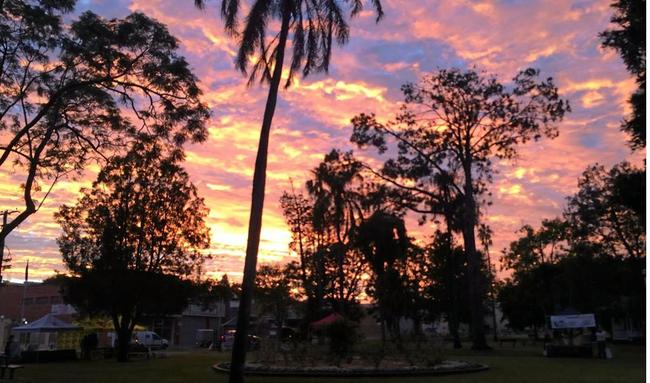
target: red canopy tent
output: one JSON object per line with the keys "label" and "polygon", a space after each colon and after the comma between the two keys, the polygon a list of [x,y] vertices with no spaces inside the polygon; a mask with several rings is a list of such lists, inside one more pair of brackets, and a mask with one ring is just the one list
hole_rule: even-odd
{"label": "red canopy tent", "polygon": [[313,329],[318,329],[336,322],[341,321],[344,319],[342,316],[336,313],[332,313],[319,320],[310,323],[310,327],[315,328]]}

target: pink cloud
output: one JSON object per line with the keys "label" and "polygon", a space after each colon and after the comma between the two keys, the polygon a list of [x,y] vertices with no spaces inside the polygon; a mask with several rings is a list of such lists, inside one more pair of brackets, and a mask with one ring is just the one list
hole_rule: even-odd
{"label": "pink cloud", "polygon": [[[619,127],[633,83],[617,55],[600,48],[597,33],[609,26],[609,0],[574,3],[561,0],[501,1],[412,1],[407,8],[400,0],[384,0],[386,19],[376,26],[373,16],[364,14],[353,21],[350,45],[334,50],[330,75],[298,80],[290,89],[282,90],[271,137],[266,203],[260,252],[262,263],[289,260],[289,236],[277,201],[283,190],[290,188],[289,177],[300,187],[330,147],[352,148],[348,141],[350,133],[349,118],[360,112],[376,112],[381,119],[390,118],[400,100],[399,85],[437,67],[459,66],[483,68],[506,81],[525,66],[540,67],[543,76],[554,76],[563,96],[569,98],[575,111],[562,123],[559,139],[525,145],[517,162],[498,163],[499,172],[492,187],[494,204],[487,209],[487,219],[495,231],[495,253],[516,237],[514,233],[523,223],[537,224],[543,219],[561,215],[565,197],[575,191],[577,178],[588,164],[598,161],[608,166],[628,158],[640,163],[643,154],[631,155]],[[211,253],[215,255],[205,271],[215,278],[225,272],[237,279],[241,274],[249,210],[251,177],[266,89],[258,86],[246,87],[246,79],[234,70],[233,59],[237,44],[223,33],[216,2],[212,2],[206,11],[195,10],[191,2],[170,0],[94,1],[78,6],[109,17],[125,16],[130,11],[141,11],[165,23],[180,41],[183,52],[199,77],[213,115],[208,142],[188,148],[186,166],[211,210],[208,222],[212,229]],[[81,180],[60,183],[42,209],[8,239],[14,260],[7,277],[20,278],[27,258],[34,278],[43,278],[62,268],[55,241],[59,231],[51,216],[61,203],[73,203],[80,187],[89,183],[96,173],[90,169]],[[20,177],[10,169],[0,170],[0,200],[7,208],[20,203],[15,197]],[[423,240],[433,232],[432,224],[420,227],[411,216],[408,230]]]}

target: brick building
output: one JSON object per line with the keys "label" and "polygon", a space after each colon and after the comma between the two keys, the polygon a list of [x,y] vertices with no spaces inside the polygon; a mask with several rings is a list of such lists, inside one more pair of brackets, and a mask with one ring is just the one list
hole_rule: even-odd
{"label": "brick building", "polygon": [[76,313],[72,307],[63,303],[62,297],[59,291],[59,286],[55,283],[6,283],[0,284],[0,344],[4,344],[11,331],[11,328],[22,324],[24,320],[28,322],[32,322],[50,313],[55,313],[57,317],[66,321],[72,321]]}
{"label": "brick building", "polygon": [[0,286],[0,317],[6,318],[16,322],[23,320],[30,322],[40,318],[49,313],[55,313],[64,320],[70,320],[74,312],[63,303],[62,297],[59,291],[59,286],[55,283],[8,283]]}

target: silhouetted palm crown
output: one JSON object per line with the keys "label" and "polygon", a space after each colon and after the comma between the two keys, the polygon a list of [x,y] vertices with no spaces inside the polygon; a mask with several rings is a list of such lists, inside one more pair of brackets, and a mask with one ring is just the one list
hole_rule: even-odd
{"label": "silhouetted palm crown", "polygon": [[[249,84],[257,78],[262,82],[270,82],[278,48],[279,30],[272,39],[266,39],[268,24],[274,19],[282,20],[286,16],[289,20],[289,30],[292,34],[292,58],[286,87],[290,84],[295,73],[301,70],[304,77],[314,72],[328,72],[333,40],[340,45],[346,44],[349,37],[349,27],[346,12],[353,18],[363,10],[363,0],[257,0],[252,2],[243,30],[239,33],[239,23],[241,8],[241,0],[222,0],[221,5],[221,15],[224,20],[226,31],[239,39],[239,48],[235,64],[239,70],[250,75]],[[376,20],[378,21],[384,16],[380,0],[369,0],[376,12]],[[206,0],[195,0],[196,7],[205,7]],[[249,74],[249,63],[253,59],[253,67]]]}

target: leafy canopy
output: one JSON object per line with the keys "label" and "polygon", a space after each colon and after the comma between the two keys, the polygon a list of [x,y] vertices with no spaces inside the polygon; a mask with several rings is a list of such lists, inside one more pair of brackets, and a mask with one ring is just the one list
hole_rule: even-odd
{"label": "leafy canopy", "polygon": [[570,109],[568,102],[560,97],[552,78],[540,80],[538,70],[529,68],[519,73],[508,87],[500,83],[496,77],[485,75],[474,70],[444,69],[423,77],[419,83],[408,83],[401,87],[406,99],[393,120],[380,123],[373,114],[361,113],[352,119],[353,130],[351,141],[362,147],[374,146],[380,154],[387,152],[391,144],[396,145],[397,153],[387,159],[378,173],[394,187],[410,192],[412,198],[403,200],[411,209],[424,214],[444,215],[453,228],[463,227],[463,210],[472,208],[465,205],[467,194],[478,196],[486,192],[494,171],[493,159],[516,159],[520,144],[546,136],[552,138],[558,135],[557,124]]}
{"label": "leafy canopy", "polygon": [[81,273],[90,269],[112,273],[129,270],[134,270],[155,273],[166,273],[186,277],[198,272],[204,259],[203,250],[209,246],[209,230],[205,223],[208,211],[188,175],[179,164],[181,156],[178,152],[167,153],[161,145],[143,142],[137,145],[123,157],[115,157],[99,174],[91,189],[82,190],[83,194],[75,206],[62,205],[55,217],[64,231],[58,241],[66,265],[72,273]]}
{"label": "leafy canopy", "polygon": [[185,59],[178,54],[178,42],[162,24],[140,13],[134,13],[123,19],[105,19],[86,11],[75,21],[68,23],[66,17],[76,2],[68,0],[5,0],[0,9],[0,132],[3,138],[0,144],[0,167],[18,169],[23,177],[21,196],[25,205],[23,209],[2,231],[3,238],[38,209],[47,195],[34,196],[45,186],[50,186],[63,177],[80,173],[89,162],[125,152],[132,141],[155,138],[180,146],[188,141],[199,142],[207,138],[205,122],[209,116],[208,108],[201,102],[198,82]]}
{"label": "leafy canopy", "polygon": [[600,33],[603,46],[617,50],[621,56],[629,72],[635,76],[638,88],[629,99],[632,107],[632,116],[623,122],[622,129],[630,135],[630,146],[634,149],[644,148],[646,139],[646,94],[645,90],[646,84],[646,0],[618,0],[613,2],[611,6],[615,11],[610,21],[616,25],[616,29],[609,29]]}

